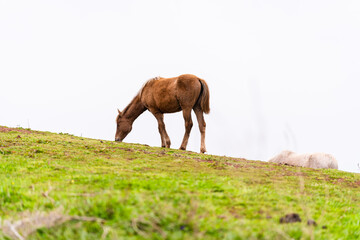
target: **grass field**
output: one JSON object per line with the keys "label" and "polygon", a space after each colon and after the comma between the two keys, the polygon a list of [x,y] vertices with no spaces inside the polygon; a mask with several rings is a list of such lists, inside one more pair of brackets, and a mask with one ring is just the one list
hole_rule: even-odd
{"label": "grass field", "polygon": [[[317,170],[277,165],[264,162],[201,154],[179,150],[158,148],[135,144],[120,143],[77,137],[67,134],[58,134],[0,127],[0,239],[360,239],[360,174],[343,172],[336,170]],[[280,224],[280,218],[289,213],[298,213],[302,222]],[[318,225],[308,225],[307,220],[314,220]]]}

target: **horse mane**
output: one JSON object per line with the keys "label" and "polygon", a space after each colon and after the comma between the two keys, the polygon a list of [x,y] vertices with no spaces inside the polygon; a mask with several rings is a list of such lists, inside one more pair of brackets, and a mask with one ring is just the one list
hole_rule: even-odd
{"label": "horse mane", "polygon": [[138,93],[132,100],[125,108],[122,112],[121,115],[124,115],[130,108],[133,104],[135,102],[139,99],[137,98],[141,98],[140,97]]}
{"label": "horse mane", "polygon": [[139,91],[137,95],[138,96],[141,98],[143,91],[144,88],[150,83],[156,81],[160,79],[164,79],[163,78],[159,76],[155,76],[157,77],[154,77],[145,82],[142,87]]}
{"label": "horse mane", "polygon": [[163,79],[163,78],[159,76],[155,76],[157,77],[154,77],[145,82],[142,87],[140,91],[142,91],[142,90],[145,86],[151,82],[158,80]]}
{"label": "horse mane", "polygon": [[155,76],[157,77],[154,77],[145,82],[137,94],[132,100],[125,108],[122,112],[122,115],[124,115],[129,109],[135,101],[138,101],[138,99],[141,99],[142,93],[144,88],[150,83],[157,80],[161,79],[163,78],[159,76]]}

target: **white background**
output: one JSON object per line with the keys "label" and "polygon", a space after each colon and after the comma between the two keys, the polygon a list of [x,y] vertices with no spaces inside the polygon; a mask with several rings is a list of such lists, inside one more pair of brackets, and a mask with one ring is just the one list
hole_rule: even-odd
{"label": "white background", "polygon": [[[301,1],[278,0],[238,1],[86,1],[30,1],[0,0],[0,125],[12,127],[18,126],[40,130],[69,133],[86,137],[114,140],[116,108],[123,109],[132,99],[145,81],[155,76],[172,77],[185,73],[191,73],[207,80],[211,94],[211,113],[206,116],[208,153],[252,159],[267,160],[281,150],[288,149],[300,152],[325,152],[333,154],[338,160],[340,170],[360,172],[359,126],[360,48],[360,1],[305,0]],[[148,111],[135,120],[133,130],[124,141],[160,146],[160,140],[155,119]],[[179,148],[184,132],[184,125],[181,113],[165,115],[166,126],[174,148]],[[194,125],[188,146],[188,150],[199,151],[200,137],[195,116]]]}

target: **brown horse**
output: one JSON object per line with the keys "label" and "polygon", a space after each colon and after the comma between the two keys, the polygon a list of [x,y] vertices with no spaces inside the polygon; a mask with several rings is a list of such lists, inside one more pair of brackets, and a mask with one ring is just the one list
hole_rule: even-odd
{"label": "brown horse", "polygon": [[201,135],[201,153],[206,152],[205,141],[205,130],[206,124],[204,120],[203,113],[209,113],[209,90],[206,82],[202,79],[190,74],[186,74],[173,78],[165,78],[157,77],[152,79],[145,83],[143,87],[126,108],[121,113],[118,109],[118,115],[116,119],[117,128],[115,137],[115,141],[122,141],[132,129],[132,125],[135,119],[147,109],[154,115],[158,122],[158,127],[161,138],[161,143],[162,147],[170,147],[171,143],[170,139],[165,129],[164,119],[163,114],[177,112],[182,110],[185,123],[185,134],[180,149],[185,150],[193,123],[191,117],[191,110],[195,111]]}

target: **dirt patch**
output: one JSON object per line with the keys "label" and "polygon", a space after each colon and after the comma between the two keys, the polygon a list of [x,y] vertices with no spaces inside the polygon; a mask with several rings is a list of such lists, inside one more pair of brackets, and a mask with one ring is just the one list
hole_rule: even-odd
{"label": "dirt patch", "polygon": [[360,187],[360,180],[355,182],[354,183],[355,186]]}
{"label": "dirt patch", "polygon": [[119,149],[129,152],[141,152],[145,154],[154,154],[156,153],[148,151],[141,149],[137,149],[129,148],[119,147],[115,148],[117,147],[111,149]]}
{"label": "dirt patch", "polygon": [[301,218],[300,218],[299,214],[295,213],[290,213],[292,214],[288,214],[283,217],[280,218],[280,223],[286,223],[301,222]]}
{"label": "dirt patch", "polygon": [[336,179],[337,184],[338,183],[342,183],[346,181],[346,179],[344,178],[340,178]]}
{"label": "dirt patch", "polygon": [[17,128],[9,128],[0,126],[0,132],[4,132],[5,133],[13,131],[24,133],[28,134],[33,133],[35,132],[27,129]]}
{"label": "dirt patch", "polygon": [[321,181],[325,181],[332,184],[336,184],[348,186],[355,188],[359,188],[360,186],[360,180],[356,181],[355,182],[350,179],[344,178],[337,178],[327,175],[323,175],[320,177],[315,178],[316,180]]}
{"label": "dirt patch", "polygon": [[[228,159],[215,160],[213,159],[209,159],[191,158],[194,160],[198,162],[202,162],[211,163],[215,166],[219,165],[223,165],[230,166],[236,168],[265,168],[261,166],[252,165],[248,164],[245,164],[243,163],[250,160],[240,159],[231,159],[231,160],[239,162],[240,163],[232,162],[227,162]],[[187,158],[189,158],[188,156]]]}
{"label": "dirt patch", "polygon": [[315,221],[311,219],[310,218],[307,222],[307,225],[310,226],[317,226],[317,225],[316,221]]}

